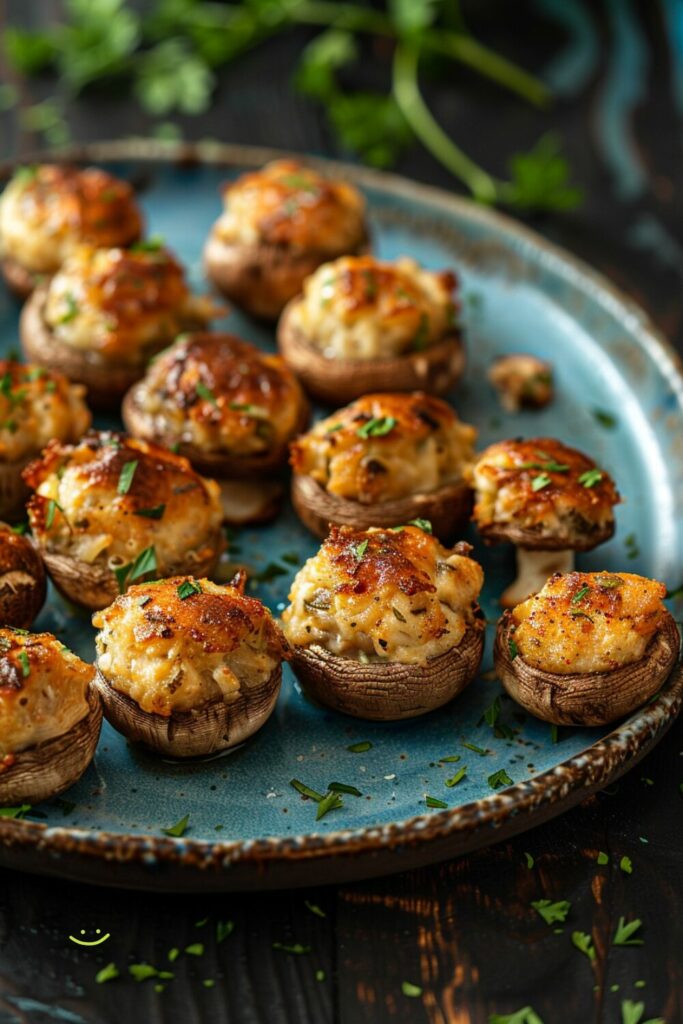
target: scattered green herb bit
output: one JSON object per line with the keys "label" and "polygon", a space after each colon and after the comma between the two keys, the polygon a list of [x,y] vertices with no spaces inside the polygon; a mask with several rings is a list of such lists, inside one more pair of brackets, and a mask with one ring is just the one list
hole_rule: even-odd
{"label": "scattered green herb bit", "polygon": [[650,786],[654,786],[654,780],[648,777],[642,777],[641,780],[643,782],[647,785]]}
{"label": "scattered green herb bit", "polygon": [[162,828],[161,831],[165,834],[172,837],[181,837],[185,832],[188,826],[189,820],[189,814],[182,818],[172,826],[168,828]]}
{"label": "scattered green herb bit", "polygon": [[134,964],[129,966],[129,973],[138,983],[158,976],[158,972],[156,968],[151,965],[144,963]]}
{"label": "scattered green herb bit", "polygon": [[130,246],[130,250],[134,252],[158,252],[164,245],[164,240],[162,236],[155,235],[145,240],[140,240],[134,243]]}
{"label": "scattered green herb bit", "polygon": [[486,756],[488,753],[488,751],[468,741],[462,741],[462,745],[466,748],[481,756]]}
{"label": "scattered green herb bit", "polygon": [[172,980],[175,976],[174,972],[163,970],[158,970],[158,978],[165,980]]}
{"label": "scattered green herb bit", "polygon": [[315,972],[315,981],[321,982],[325,981],[326,977],[325,971],[321,969],[317,969]]}
{"label": "scattered green herb bit", "polygon": [[143,517],[151,519],[158,520],[162,518],[166,508],[165,504],[160,504],[153,507],[140,509],[136,510],[134,514]]}
{"label": "scattered green herb bit", "polygon": [[117,488],[117,494],[122,495],[127,494],[131,486],[138,464],[138,460],[131,460],[124,464],[120,472]]}
{"label": "scattered green herb bit", "polygon": [[323,794],[317,792],[296,779],[290,780],[290,785],[302,795],[317,802],[323,801]]}
{"label": "scattered green herb bit", "polygon": [[622,578],[617,575],[609,575],[604,574],[595,576],[595,581],[600,588],[605,589],[615,589],[623,586],[624,582]]}
{"label": "scattered green herb bit", "polygon": [[551,459],[541,452],[536,453],[543,458],[547,458],[547,461],[539,462],[525,462],[518,464],[515,468],[521,470],[541,470],[547,473],[553,472],[556,473],[567,473],[570,468],[568,464],[563,464]]}
{"label": "scattered green herb bit", "polygon": [[644,940],[640,938],[634,938],[635,933],[642,927],[642,921],[639,919],[635,919],[627,923],[624,918],[620,916],[614,938],[612,943],[617,946],[629,946],[644,945]]}
{"label": "scattered green herb bit", "polygon": [[467,766],[462,766],[457,773],[445,781],[446,787],[451,788],[455,786],[465,778],[467,771]]}
{"label": "scattered green herb bit", "polygon": [[204,979],[202,982],[203,986],[207,988],[211,988],[215,986],[215,981],[212,979]]}
{"label": "scattered green herb bit", "polygon": [[417,998],[421,996],[423,991],[421,987],[408,981],[402,981],[401,986],[401,990],[404,996],[411,998]]}
{"label": "scattered green herb bit", "polygon": [[590,592],[591,588],[587,585],[583,585],[571,599],[571,604],[574,605],[581,603],[584,599]]}
{"label": "scattered green herb bit", "polygon": [[56,510],[63,512],[63,510],[57,501],[51,498],[48,502],[47,511],[45,521],[45,526],[46,530],[50,530],[54,522]]}
{"label": "scattered green herb bit", "polygon": [[594,418],[599,424],[607,429],[613,429],[617,426],[618,420],[612,413],[596,408],[592,413]]}
{"label": "scattered green herb bit", "polygon": [[504,768],[499,770],[488,777],[488,784],[492,789],[496,790],[504,786],[513,785],[513,780],[506,771]]}
{"label": "scattered green herb bit", "polygon": [[59,317],[57,322],[60,324],[64,324],[72,321],[78,315],[78,305],[74,296],[71,292],[67,292],[64,296],[64,301],[66,308],[65,312]]}
{"label": "scattered green herb bit", "polygon": [[344,424],[340,422],[337,422],[326,428],[325,433],[330,434],[338,431],[343,428]]}
{"label": "scattered green herb bit", "polygon": [[31,810],[31,805],[27,803],[19,806],[11,807],[6,807],[0,808],[0,817],[4,817],[8,818],[17,819],[23,818],[27,812]]}
{"label": "scattered green herb bit", "polygon": [[190,580],[184,580],[177,588],[178,597],[182,600],[184,600],[195,594],[199,594],[203,593],[201,585],[197,582]]}
{"label": "scattered green herb bit", "polygon": [[531,486],[532,491],[537,492],[551,485],[552,482],[550,477],[545,473],[540,473],[532,479]]}
{"label": "scattered green herb bit", "polygon": [[425,796],[425,802],[427,807],[437,809],[444,809],[448,807],[448,804],[441,800],[429,795]]}
{"label": "scattered green herb bit", "polygon": [[157,569],[157,564],[155,548],[151,546],[142,551],[133,562],[115,569],[114,574],[117,580],[120,593],[124,593],[128,583],[132,583],[136,579],[141,577]]}
{"label": "scattered green herb bit", "polygon": [[292,944],[288,944],[280,942],[272,942],[272,949],[294,955],[301,955],[310,953],[313,950],[311,946],[298,943]]}
{"label": "scattered green herb bit", "polygon": [[548,899],[539,899],[541,900],[532,901],[531,905],[548,925],[558,922],[564,923],[571,908],[571,902],[564,900],[553,902]]}
{"label": "scattered green herb bit", "polygon": [[528,869],[533,869],[535,862],[535,860],[532,854],[526,851],[524,854],[526,861],[526,865]]}
{"label": "scattered green herb bit", "polygon": [[185,953],[189,955],[196,956],[202,956],[204,953],[204,943],[193,943],[185,947]]}
{"label": "scattered green herb bit", "polygon": [[392,611],[394,615],[397,620],[404,623],[407,621],[405,617],[396,607],[392,606]]}
{"label": "scattered green herb bit", "polygon": [[646,987],[646,982],[643,980],[636,980],[638,981],[634,982],[634,987],[640,989]]}
{"label": "scattered green herb bit", "polygon": [[57,385],[56,381],[52,380],[48,380],[45,384],[44,389],[46,393],[51,394],[55,393],[57,389]]}
{"label": "scattered green herb bit", "polygon": [[167,957],[168,961],[172,963],[175,962],[180,954],[180,948],[174,947],[169,950]]}
{"label": "scattered green herb bit", "polygon": [[234,931],[234,921],[230,920],[216,922],[216,942],[220,944],[227,937]]}
{"label": "scattered green herb bit", "polygon": [[318,803],[316,814],[316,821],[321,819],[332,810],[339,809],[343,806],[343,802],[339,793],[330,790]]}
{"label": "scattered green herb bit", "polygon": [[393,416],[384,416],[382,417],[373,417],[357,428],[356,433],[360,438],[381,437],[387,435],[396,425],[397,421]]}
{"label": "scattered green herb bit", "polygon": [[624,540],[626,550],[627,558],[634,559],[639,556],[640,552],[635,534],[631,533]]}
{"label": "scattered green herb bit", "polygon": [[323,918],[327,917],[326,913],[317,905],[305,899],[304,903],[307,908],[316,916]]}
{"label": "scattered green herb bit", "polygon": [[328,786],[328,791],[339,793],[344,793],[358,797],[362,796],[362,792],[355,787],[347,784],[336,782],[331,782]]}
{"label": "scattered green herb bit", "polygon": [[208,921],[209,919],[210,918],[206,917],[196,922],[195,923],[195,927],[201,927],[205,925]]}
{"label": "scattered green herb bit", "polygon": [[422,314],[419,323],[418,328],[413,341],[413,348],[417,351],[423,350],[426,346],[429,338],[430,322],[426,314]]}
{"label": "scattered green herb bit", "polygon": [[253,574],[252,579],[258,582],[269,582],[275,578],[286,575],[288,571],[280,565],[272,562],[266,565],[263,570]]}
{"label": "scattered green herb bit", "polygon": [[171,445],[169,450],[174,454],[178,454],[180,450],[180,441],[176,441]]}
{"label": "scattered green herb bit", "polygon": [[500,696],[497,696],[489,706],[485,710],[482,720],[486,722],[493,730],[496,737],[509,739],[513,738],[514,734],[512,729],[500,720],[501,707]]}
{"label": "scattered green herb bit", "polygon": [[429,520],[421,518],[417,518],[409,521],[406,525],[413,526],[421,530],[426,533],[431,534],[433,533],[432,523]]}
{"label": "scattered green herb bit", "polygon": [[596,957],[596,951],[590,934],[579,931],[573,931],[571,935],[572,944],[590,960],[594,961]]}
{"label": "scattered green herb bit", "polygon": [[153,987],[155,992],[159,994],[163,992],[164,991],[166,986],[165,985],[160,983],[156,983]]}
{"label": "scattered green herb bit", "polygon": [[28,527],[28,522],[22,522],[11,527],[12,532],[19,535],[23,535],[27,533]]}
{"label": "scattered green herb bit", "polygon": [[370,741],[362,741],[351,745],[346,748],[349,752],[358,753],[363,753],[371,749],[373,745]]}
{"label": "scattered green herb bit", "polygon": [[439,763],[455,763],[461,760],[461,755],[451,755],[439,758]]}
{"label": "scattered green herb bit", "polygon": [[213,406],[217,406],[217,399],[213,393],[203,381],[198,381],[195,389],[198,396],[203,399],[210,402]]}
{"label": "scattered green herb bit", "polygon": [[95,976],[95,982],[101,984],[115,979],[119,977],[119,972],[114,962],[111,962],[99,970]]}
{"label": "scattered green herb bit", "polygon": [[597,865],[604,866],[608,864],[610,859],[608,854],[599,850],[597,858]]}
{"label": "scattered green herb bit", "polygon": [[622,1024],[666,1024],[665,1020],[659,1017],[643,1021],[642,1017],[645,1011],[645,1003],[636,1003],[629,1000],[624,1000],[621,1005],[622,1020]]}
{"label": "scattered green herb bit", "polygon": [[138,606],[142,608],[152,600],[151,595],[144,595],[138,599]]}
{"label": "scattered green herb bit", "polygon": [[503,1015],[495,1014],[490,1015],[488,1019],[489,1024],[543,1024],[542,1020],[536,1013],[531,1006],[526,1006],[512,1013]]}
{"label": "scattered green herb bit", "polygon": [[512,661],[519,655],[519,651],[516,643],[513,638],[508,638],[508,647],[510,658]]}
{"label": "scattered green herb bit", "polygon": [[27,651],[23,649],[18,653],[17,657],[22,669],[22,677],[27,678],[30,674],[31,669]]}
{"label": "scattered green herb bit", "polygon": [[633,868],[631,859],[627,856],[623,856],[619,862],[619,866],[622,871],[627,874],[632,874]]}
{"label": "scattered green herb bit", "polygon": [[590,489],[597,485],[603,478],[603,473],[599,470],[594,468],[581,474],[578,478],[578,483],[582,485],[585,489]]}
{"label": "scattered green herb bit", "polygon": [[367,538],[355,546],[355,556],[359,562],[362,560],[364,556],[368,546],[369,541]]}
{"label": "scattered green herb bit", "polygon": [[610,991],[611,993],[615,993],[620,990],[618,989],[620,988],[619,984],[614,983],[610,987]]}
{"label": "scattered green herb bit", "polygon": [[557,724],[551,722],[551,741],[553,744],[557,744],[559,740],[559,728]]}

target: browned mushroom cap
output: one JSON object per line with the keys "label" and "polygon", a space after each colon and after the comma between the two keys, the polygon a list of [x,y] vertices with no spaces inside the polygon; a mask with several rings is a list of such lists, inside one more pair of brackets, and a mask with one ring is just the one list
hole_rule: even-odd
{"label": "browned mushroom cap", "polygon": [[319,703],[351,716],[371,720],[391,721],[419,716],[442,706],[454,698],[475,678],[482,658],[484,643],[483,623],[468,627],[459,645],[422,664],[404,664],[380,662],[363,662],[334,655],[320,646],[294,647],[292,667],[306,694]]}
{"label": "browned mushroom cap", "polygon": [[607,724],[630,713],[654,695],[666,680],[678,659],[680,639],[675,622],[670,614],[665,615],[658,631],[650,642],[643,659],[609,671],[577,674],[565,674],[546,672],[527,664],[513,646],[514,631],[510,611],[506,609],[499,623],[494,646],[495,667],[502,685],[514,700],[534,716],[548,722],[560,725],[598,726]]}
{"label": "browned mushroom cap", "polygon": [[14,259],[7,257],[1,261],[0,266],[4,280],[15,297],[21,301],[27,299],[34,289],[43,279],[43,275],[33,274]]}
{"label": "browned mushroom cap", "polygon": [[241,690],[238,698],[229,704],[217,698],[189,712],[173,712],[169,717],[142,710],[134,700],[114,688],[99,669],[96,674],[95,683],[104,705],[106,719],[120,732],[130,740],[140,742],[159,753],[180,758],[206,756],[242,743],[262,727],[274,709],[280,689],[282,672],[279,664],[264,683]]}
{"label": "browned mushroom cap", "polygon": [[391,358],[357,360],[327,358],[308,343],[301,329],[292,323],[292,311],[299,299],[295,298],[286,306],[278,325],[278,346],[286,362],[298,377],[307,391],[322,402],[337,406],[351,401],[370,391],[375,391],[379,382],[386,391],[403,392],[421,390],[434,395],[445,395],[463,374],[466,359],[464,345],[457,329],[451,332],[440,341],[422,350]]}
{"label": "browned mushroom cap", "polygon": [[145,364],[114,363],[93,351],[84,352],[58,339],[45,321],[44,312],[47,295],[47,285],[41,285],[34,290],[22,310],[20,321],[20,333],[22,349],[26,358],[40,366],[61,371],[71,380],[86,385],[89,404],[100,409],[113,409],[118,407],[122,396],[143,373]]}
{"label": "browned mushroom cap", "polygon": [[83,775],[94,756],[100,734],[102,719],[102,704],[92,685],[87,696],[89,712],[64,734],[27,748],[0,763],[0,805],[11,806],[27,802],[33,804],[59,795],[76,782]]}
{"label": "browned mushroom cap", "polygon": [[459,535],[469,516],[472,506],[471,489],[463,481],[447,484],[431,492],[368,505],[338,497],[329,493],[310,476],[293,475],[291,490],[292,503],[300,519],[309,530],[320,538],[326,537],[331,524],[351,526],[358,529],[398,526],[416,520],[428,520],[431,524],[433,533],[445,542],[450,542]]}
{"label": "browned mushroom cap", "polygon": [[29,457],[10,462],[0,463],[0,518],[14,522],[23,518],[25,514],[25,504],[29,496],[29,490],[23,480],[22,473],[33,457]]}
{"label": "browned mushroom cap", "polygon": [[7,524],[0,523],[0,626],[11,626],[25,629],[29,628],[44,604],[46,593],[46,579],[42,561],[29,537],[15,533]]}

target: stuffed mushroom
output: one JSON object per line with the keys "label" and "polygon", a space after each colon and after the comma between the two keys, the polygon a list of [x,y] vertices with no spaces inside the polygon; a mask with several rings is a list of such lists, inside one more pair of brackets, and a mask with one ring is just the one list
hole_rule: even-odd
{"label": "stuffed mushroom", "polygon": [[47,633],[29,634],[23,630],[0,628],[0,805],[35,803],[58,795],[78,780],[92,761],[99,736],[102,718],[101,702],[92,685],[94,670],[71,652],[52,635]]}
{"label": "stuffed mushroom", "polygon": [[667,590],[662,583],[630,573],[573,573],[552,575],[540,592],[504,614],[499,623],[495,645],[495,665],[501,681],[508,693],[532,715],[555,724],[599,726],[628,714],[651,698],[665,681],[678,659],[680,640],[676,624],[662,602]]}
{"label": "stuffed mushroom", "polygon": [[430,520],[434,534],[443,540],[452,540],[464,527],[471,511],[471,489],[465,478],[474,459],[475,428],[461,422],[452,408],[443,400],[420,392],[368,394],[321,421],[291,444],[292,501],[303,523],[320,538],[326,536],[330,523],[351,525],[358,528],[399,525],[417,519]]}
{"label": "stuffed mushroom", "polygon": [[226,186],[223,196],[225,209],[213,228],[205,246],[204,257],[207,274],[221,292],[237,305],[256,317],[272,320],[277,318],[288,301],[300,292],[303,282],[319,265],[340,255],[365,251],[368,242],[364,198],[351,184],[327,178],[294,160],[278,160],[268,164],[260,170],[246,174]]}
{"label": "stuffed mushroom", "polygon": [[621,500],[611,477],[585,454],[554,439],[543,437],[525,440],[507,440],[493,444],[481,454],[473,470],[473,485],[475,489],[474,520],[483,539],[488,544],[511,542],[517,547],[517,578],[501,597],[502,606],[511,607],[539,590],[553,572],[569,572],[574,567],[574,551],[589,551],[612,537],[615,527],[613,507]]}
{"label": "stuffed mushroom", "polygon": [[455,276],[451,271],[435,272],[421,268],[414,260],[404,258],[392,263],[382,262],[370,256],[348,256],[323,265],[304,283],[303,292],[288,304],[278,325],[278,344],[285,359],[310,393],[325,403],[337,405],[375,390],[379,381],[387,390],[408,391],[419,389],[438,395],[446,393],[462,375],[466,357],[458,323]]}
{"label": "stuffed mushroom", "polygon": [[83,245],[75,250],[48,284],[38,287],[23,308],[20,327],[22,344],[26,357],[43,366],[62,370],[69,378],[85,384],[91,405],[102,408],[117,406],[123,394],[144,373],[150,358],[173,341],[181,331],[203,327],[219,311],[207,297],[191,296],[182,267],[171,253],[154,241],[128,249],[97,249]]}
{"label": "stuffed mushroom", "polygon": [[130,584],[147,576],[160,577],[186,573],[205,575],[212,572],[223,548],[221,511],[218,485],[196,474],[186,459],[157,446],[109,432],[90,433],[77,446],[51,442],[40,459],[27,466],[24,479],[35,492],[28,505],[30,525],[37,545],[55,585],[70,601],[91,609],[104,608]]}
{"label": "stuffed mushroom", "polygon": [[130,245],[141,236],[142,220],[131,185],[99,169],[45,164],[18,168],[0,198],[0,247],[3,274],[10,287],[21,298],[27,297],[36,285],[59,270],[65,260],[79,244],[86,243],[99,248]]}
{"label": "stuffed mushroom", "polygon": [[13,520],[24,515],[24,503],[30,494],[22,478],[22,472],[29,461],[36,457],[52,438],[66,442],[76,441],[90,428],[91,416],[84,400],[84,388],[77,384],[72,384],[61,374],[36,365],[26,365],[10,360],[0,360],[0,518]]}
{"label": "stuffed mushroom", "polygon": [[394,720],[419,716],[448,702],[471,682],[479,668],[484,642],[484,626],[477,603],[483,580],[482,568],[469,555],[470,547],[462,543],[448,550],[436,538],[414,525],[390,529],[358,530],[347,526],[333,527],[317,555],[307,561],[294,580],[282,618],[286,636],[293,648],[292,667],[306,693],[321,704],[363,719]]}
{"label": "stuffed mushroom", "polygon": [[264,352],[228,333],[198,333],[184,336],[152,363],[145,377],[131,388],[123,403],[123,417],[129,431],[137,437],[175,447],[189,459],[195,467],[219,479],[226,521],[236,524],[270,518],[278,510],[282,487],[275,474],[286,464],[288,443],[308,422],[308,404],[296,379],[280,357]]}
{"label": "stuffed mushroom", "polygon": [[135,585],[92,619],[98,629],[96,682],[109,722],[129,739],[141,742],[158,752],[177,757],[208,755],[242,743],[265,723],[275,706],[281,683],[281,663],[289,654],[283,633],[264,604],[243,594],[245,577],[242,573],[229,586],[220,586],[205,579],[183,576],[148,584]]}

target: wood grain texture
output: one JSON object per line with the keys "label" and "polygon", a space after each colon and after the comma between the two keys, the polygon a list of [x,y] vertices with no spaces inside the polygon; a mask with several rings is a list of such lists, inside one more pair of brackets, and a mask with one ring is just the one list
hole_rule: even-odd
{"label": "wood grain texture", "polygon": [[[109,1024],[115,1022],[250,1024],[486,1024],[490,1015],[532,1005],[545,1024],[620,1024],[622,999],[645,1002],[644,1020],[660,1016],[669,1024],[683,1023],[683,722],[679,722],[650,756],[614,788],[516,840],[447,864],[394,877],[315,892],[202,898],[119,893],[4,872],[0,876],[0,1024]],[[605,272],[642,304],[683,351],[683,191],[679,183],[683,160],[682,103],[676,89],[672,30],[664,3],[576,3],[573,23],[564,5],[540,0],[532,5],[485,0],[466,6],[470,26],[493,46],[557,82],[562,98],[548,114],[533,111],[463,69],[450,70],[446,80],[431,75],[426,91],[442,124],[494,173],[503,173],[508,154],[531,145],[548,128],[560,132],[587,201],[576,214],[525,218],[537,229]],[[207,137],[342,156],[319,112],[284,86],[309,33],[303,30],[254,50],[221,78],[214,111],[182,123],[188,138]],[[74,102],[70,116],[74,138],[87,140],[146,132],[148,120],[120,96],[97,93]],[[180,954],[164,993],[126,977],[128,965],[145,961],[165,970],[168,951],[198,942],[206,946],[203,956]],[[383,87],[389,52],[364,43],[364,59],[351,74],[354,88]],[[399,172],[449,189],[454,182],[417,146],[401,158]],[[559,935],[529,905],[541,898],[571,901],[571,911]],[[616,949],[610,940],[620,917],[642,919],[643,945]],[[97,927],[112,934],[102,948],[80,948],[67,939],[82,928],[92,938]],[[0,116],[0,156],[12,154],[19,134],[7,114]],[[636,33],[642,63],[632,69],[620,43],[625,25]],[[573,929],[591,933],[597,950],[594,965],[570,943]],[[17,24],[36,17],[37,6],[9,0],[7,14]],[[121,970],[121,979],[98,986],[94,974],[112,960]],[[234,932],[217,945],[216,921],[234,920]],[[272,948],[275,943],[310,945],[312,952],[296,955]],[[620,89],[630,74],[639,78],[625,105]],[[30,85],[36,100],[50,93],[48,81]],[[421,987],[421,996],[403,995],[403,981]],[[323,908],[324,919],[306,908],[305,899]],[[51,1],[40,6],[47,18],[58,6]],[[609,148],[607,127],[623,145]],[[609,865],[596,864],[599,850],[609,854]],[[630,857],[632,874],[620,869],[621,858]]]}

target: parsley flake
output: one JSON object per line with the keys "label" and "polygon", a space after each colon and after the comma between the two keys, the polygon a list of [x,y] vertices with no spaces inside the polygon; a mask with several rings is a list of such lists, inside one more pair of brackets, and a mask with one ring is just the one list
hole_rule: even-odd
{"label": "parsley flake", "polygon": [[274,950],[283,952],[294,955],[302,955],[310,953],[312,951],[312,947],[308,945],[304,945],[300,943],[288,944],[276,941],[272,943],[272,947]]}
{"label": "parsley flake", "polygon": [[363,558],[367,549],[369,542],[367,538],[357,545],[356,544],[354,551],[356,559],[360,562]]}
{"label": "parsley flake", "polygon": [[644,944],[644,940],[640,938],[634,938],[636,932],[638,932],[642,925],[641,919],[635,919],[629,922],[625,921],[624,917],[620,917],[618,923],[613,942],[614,946],[635,946]]}
{"label": "parsley flake", "polygon": [[587,489],[591,489],[603,480],[603,474],[600,470],[593,468],[581,474],[578,478],[578,483]]}
{"label": "parsley flake", "polygon": [[344,783],[336,782],[330,782],[328,785],[328,790],[337,793],[343,793],[359,797],[363,795],[356,787]]}
{"label": "parsley flake", "polygon": [[111,962],[99,970],[95,976],[95,981],[98,985],[115,979],[119,977],[119,972],[114,962]]}
{"label": "parsley flake", "polygon": [[627,856],[623,856],[619,862],[619,866],[622,872],[631,875],[633,870],[632,863],[631,859]]}
{"label": "parsley flake", "polygon": [[417,998],[422,995],[423,989],[419,986],[407,981],[402,981],[401,986],[401,990],[403,995],[409,998]]}
{"label": "parsley flake", "polygon": [[154,571],[158,568],[155,549],[152,545],[142,551],[133,562],[120,567],[114,570],[114,574],[117,580],[120,594],[124,593],[129,583]]}
{"label": "parsley flake", "polygon": [[187,829],[189,821],[189,814],[187,814],[172,826],[168,828],[162,828],[161,831],[166,835],[172,837],[182,837]]}
{"label": "parsley flake", "polygon": [[505,786],[513,785],[514,781],[504,769],[500,769],[488,777],[487,782],[490,787],[495,790]]}
{"label": "parsley flake", "polygon": [[592,413],[596,421],[602,426],[607,429],[613,429],[617,426],[618,420],[612,413],[599,409],[594,409]]}
{"label": "parsley flake", "polygon": [[138,460],[131,460],[124,464],[120,472],[117,488],[117,493],[120,495],[126,495],[130,489],[138,464]]}
{"label": "parsley flake", "polygon": [[413,526],[421,530],[426,533],[431,534],[433,533],[432,523],[429,520],[421,518],[417,518],[409,521],[406,525]]}
{"label": "parsley flake", "polygon": [[321,819],[332,810],[339,809],[343,806],[343,802],[339,793],[333,791],[329,791],[318,803],[316,814],[316,821]]}
{"label": "parsley flake", "polygon": [[426,795],[425,800],[426,806],[430,808],[437,809],[446,809],[448,806],[448,804],[441,800],[430,795]]}
{"label": "parsley flake", "polygon": [[215,408],[218,405],[216,397],[204,382],[198,381],[195,389],[198,396],[203,399],[211,403]]}
{"label": "parsley flake", "polygon": [[532,491],[537,492],[551,485],[552,482],[550,477],[545,473],[540,473],[532,479],[531,486]]}
{"label": "parsley flake", "polygon": [[45,521],[45,529],[50,530],[54,522],[56,511],[58,510],[63,513],[63,509],[56,500],[50,499],[48,502],[47,511]]}
{"label": "parsley flake", "polygon": [[551,925],[557,922],[564,923],[571,908],[571,902],[564,900],[553,902],[548,899],[539,899],[531,902],[531,905],[543,919],[546,924]]}
{"label": "parsley flake", "polygon": [[596,953],[592,938],[590,934],[580,931],[573,931],[571,935],[572,944],[590,960],[594,961],[596,957]]}
{"label": "parsley flake", "polygon": [[195,594],[199,594],[202,593],[202,587],[198,582],[190,580],[184,580],[177,588],[177,593],[180,600],[184,600]]}
{"label": "parsley flake", "polygon": [[487,750],[467,741],[463,741],[462,745],[466,748],[481,756],[485,756],[489,753]]}
{"label": "parsley flake", "polygon": [[597,864],[600,866],[604,866],[608,864],[610,859],[608,854],[599,850],[597,858]]}
{"label": "parsley flake", "polygon": [[22,677],[27,678],[30,674],[31,669],[28,655],[27,650],[23,649],[19,652],[17,657],[22,669]]}
{"label": "parsley flake", "polygon": [[363,753],[370,750],[374,744],[368,741],[362,741],[351,745],[346,748],[349,752],[356,753]]}
{"label": "parsley flake", "polygon": [[446,787],[451,788],[455,786],[464,779],[467,773],[467,765],[461,767],[455,775],[445,781]]}
{"label": "parsley flake", "polygon": [[397,425],[397,420],[391,416],[385,416],[381,417],[374,417],[366,422],[356,430],[357,436],[366,439],[373,437],[380,437],[385,436]]}
{"label": "parsley flake", "polygon": [[157,506],[135,510],[134,515],[156,520],[160,520],[164,514],[166,506],[165,504],[159,504]]}
{"label": "parsley flake", "polygon": [[219,944],[234,931],[234,921],[230,920],[225,921],[218,921],[216,924],[216,942]]}

